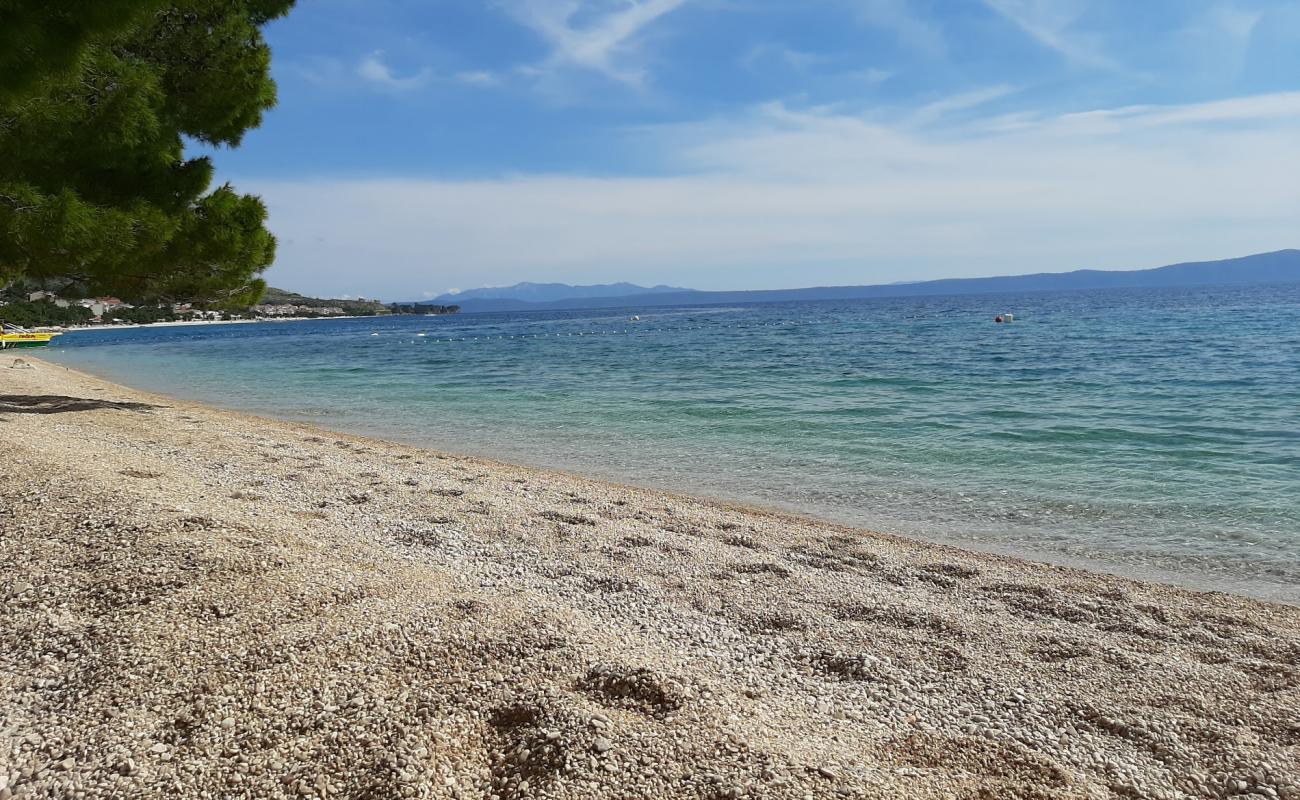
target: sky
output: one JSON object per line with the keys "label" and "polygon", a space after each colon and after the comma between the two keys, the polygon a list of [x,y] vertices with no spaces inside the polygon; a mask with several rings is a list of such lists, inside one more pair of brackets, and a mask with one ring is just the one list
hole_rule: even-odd
{"label": "sky", "polygon": [[625,281],[718,290],[854,284],[1088,268],[1133,269],[1300,246],[1300,2],[1279,0],[303,0],[289,16],[267,27],[280,103],[237,150],[216,152],[219,178],[265,198],[281,248],[267,279],[275,286],[318,295],[420,300],[451,290],[528,281],[582,283]]}

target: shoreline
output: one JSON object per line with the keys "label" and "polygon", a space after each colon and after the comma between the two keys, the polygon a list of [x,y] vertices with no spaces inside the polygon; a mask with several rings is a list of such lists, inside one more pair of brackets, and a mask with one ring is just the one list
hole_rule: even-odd
{"label": "shoreline", "polygon": [[904,529],[888,530],[888,522],[874,524],[835,507],[809,507],[774,499],[723,493],[638,480],[635,475],[615,472],[602,473],[585,465],[558,465],[544,463],[525,454],[476,450],[456,443],[394,433],[380,425],[333,429],[328,423],[289,414],[245,410],[219,405],[208,399],[183,397],[131,386],[108,375],[89,372],[54,361],[50,364],[88,378],[176,402],[184,402],[250,418],[305,425],[332,433],[342,433],[391,444],[398,444],[467,459],[476,459],[502,467],[523,467],[628,488],[669,493],[685,499],[708,502],[738,510],[787,515],[813,524],[832,525],[921,543],[955,548],[959,551],[1006,557],[1042,566],[1060,567],[1143,583],[1155,583],[1203,593],[1223,593],[1268,602],[1300,607],[1300,587],[1262,580],[1247,588],[1239,580],[1231,581],[1207,565],[1173,567],[1161,566],[1151,561],[1125,560],[1119,551],[1111,558],[1036,547],[1031,543],[1001,543],[955,534],[936,534]]}
{"label": "shoreline", "polygon": [[[371,318],[354,315],[339,315],[337,316],[303,317],[287,317],[221,320],[189,320],[165,321],[143,324],[136,323],[116,324],[97,324],[68,327],[58,327],[57,330],[66,333],[85,331],[103,331],[107,330],[218,325],[270,323],[346,319],[360,319]],[[395,315],[372,315],[378,317],[396,316]]]}
{"label": "shoreline", "polygon": [[443,797],[763,796],[782,797],[1214,797],[1270,788],[1260,796],[1300,797],[1300,785],[1286,768],[1300,748],[1300,608],[1233,595],[1202,592],[876,533],[780,511],[708,500],[324,430],[138,391],[23,354],[31,370],[0,360],[0,547],[3,660],[0,789],[159,797],[183,793],[324,796],[330,792]]}
{"label": "shoreline", "polygon": [[574,469],[526,463],[488,454],[473,453],[452,448],[429,446],[418,442],[386,437],[381,433],[350,432],[307,421],[254,413],[130,386],[91,372],[23,354],[17,358],[68,373],[86,381],[101,384],[127,396],[145,398],[154,403],[185,406],[258,424],[289,426],[317,436],[344,437],[377,445],[420,451],[438,459],[481,464],[492,468],[525,471],[569,481],[588,482],[617,490],[652,493],[683,502],[697,503],[736,513],[783,519],[798,524],[817,526],[889,539],[910,545],[1011,561],[1035,568],[1070,571],[1137,584],[1153,584],[1194,594],[1223,595],[1264,603],[1288,606],[1292,604],[1242,593],[1190,587],[1174,582],[1142,578],[1085,566],[1037,559],[994,550],[983,550],[953,542],[929,540],[904,534],[877,530],[860,525],[782,506],[656,487],[631,480],[593,476]]}

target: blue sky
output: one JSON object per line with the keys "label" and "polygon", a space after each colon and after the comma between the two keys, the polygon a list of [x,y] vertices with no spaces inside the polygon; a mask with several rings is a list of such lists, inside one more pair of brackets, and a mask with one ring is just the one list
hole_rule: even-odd
{"label": "blue sky", "polygon": [[221,177],[265,196],[282,247],[270,281],[300,291],[407,299],[475,286],[533,281],[666,283],[704,288],[752,288],[875,282],[1081,268],[1132,268],[1300,245],[1300,4],[1290,0],[409,0],[304,0],[290,16],[269,26],[281,103],[237,151],[216,154]]}

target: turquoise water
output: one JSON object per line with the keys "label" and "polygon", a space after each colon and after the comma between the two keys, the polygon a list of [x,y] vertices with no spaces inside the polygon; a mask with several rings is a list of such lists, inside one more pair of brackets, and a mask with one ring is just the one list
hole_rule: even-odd
{"label": "turquoise water", "polygon": [[[1133,290],[662,309],[391,318],[70,333],[49,357],[133,385],[225,406],[342,429],[687,492],[782,507],[892,532],[1300,603],[1300,285],[1184,290]],[[1015,324],[995,325],[993,315],[1010,310]]]}

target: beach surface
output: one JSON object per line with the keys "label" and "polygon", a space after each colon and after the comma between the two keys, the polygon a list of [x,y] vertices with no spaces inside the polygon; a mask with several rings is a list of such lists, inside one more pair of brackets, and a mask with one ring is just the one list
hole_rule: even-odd
{"label": "beach surface", "polygon": [[264,420],[124,388],[32,358],[5,355],[0,372],[0,799],[46,797],[879,798],[1300,798],[1300,608],[1218,593],[1203,593],[901,539],[811,520]]}

